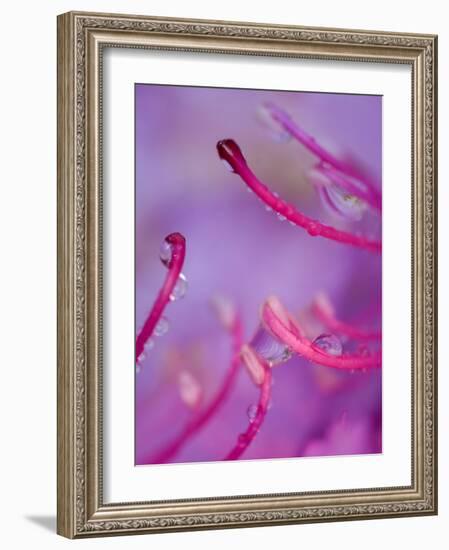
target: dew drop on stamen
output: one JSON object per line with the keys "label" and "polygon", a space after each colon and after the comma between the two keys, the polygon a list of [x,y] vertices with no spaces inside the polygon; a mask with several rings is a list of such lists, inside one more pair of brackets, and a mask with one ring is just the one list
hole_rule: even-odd
{"label": "dew drop on stamen", "polygon": [[287,218],[283,215],[279,213],[277,213],[277,217],[280,222],[281,220],[281,222],[286,220]]}
{"label": "dew drop on stamen", "polygon": [[166,266],[169,264],[172,258],[172,251],[173,253],[172,245],[165,240],[164,240],[161,245],[159,253],[159,256],[162,263]]}
{"label": "dew drop on stamen", "polygon": [[187,280],[184,274],[181,273],[179,276],[177,281],[170,296],[170,300],[173,301],[183,298],[187,292],[188,284]]}
{"label": "dew drop on stamen", "polygon": [[254,404],[253,404],[249,406],[247,410],[247,415],[250,422],[254,422],[254,421],[256,418],[258,411],[258,405]]}
{"label": "dew drop on stamen", "polygon": [[270,206],[266,205],[265,204],[265,209],[267,212],[271,212],[272,210],[272,208]]}
{"label": "dew drop on stamen", "polygon": [[322,334],[313,341],[313,345],[318,348],[330,355],[337,356],[341,356],[343,351],[342,345],[340,340],[334,335],[330,334]]}
{"label": "dew drop on stamen", "polygon": [[141,353],[137,361],[136,362],[136,373],[140,373],[142,369],[143,365],[144,362],[146,358],[146,354],[145,351]]}
{"label": "dew drop on stamen", "polygon": [[158,322],[154,330],[154,335],[158,337],[165,335],[167,332],[169,327],[169,323],[167,319],[165,317],[161,317]]}
{"label": "dew drop on stamen", "polygon": [[264,127],[268,134],[271,139],[277,143],[285,143],[290,141],[291,137],[290,133],[277,121],[273,117],[269,107],[262,104],[257,109],[257,119],[260,124]]}
{"label": "dew drop on stamen", "polygon": [[220,159],[228,171],[232,173],[235,173],[235,171],[231,164],[226,159],[222,158]]}
{"label": "dew drop on stamen", "polygon": [[[321,169],[312,169],[309,173],[309,177],[315,188],[319,196],[324,207],[332,214],[340,218],[351,221],[360,221],[367,208],[366,202],[358,197],[352,194],[341,184],[333,180],[332,175],[339,174],[335,169],[329,168],[323,168],[321,165]],[[356,187],[360,188],[360,185],[354,179],[347,175],[340,174],[340,176]]]}
{"label": "dew drop on stamen", "polygon": [[145,344],[144,347],[145,352],[147,352],[154,348],[155,344],[153,338],[149,338]]}
{"label": "dew drop on stamen", "polygon": [[292,356],[292,351],[286,345],[275,338],[261,325],[255,334],[250,343],[255,352],[268,362],[269,366],[272,367],[289,360]]}
{"label": "dew drop on stamen", "polygon": [[325,202],[334,214],[336,214],[343,218],[353,221],[360,221],[366,208],[366,204],[357,197],[348,193],[336,186],[331,184],[325,188],[323,192],[327,193],[327,201]]}

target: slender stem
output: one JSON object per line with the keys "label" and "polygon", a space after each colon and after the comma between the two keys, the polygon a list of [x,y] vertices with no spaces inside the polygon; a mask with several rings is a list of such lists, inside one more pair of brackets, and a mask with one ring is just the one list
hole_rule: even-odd
{"label": "slender stem", "polygon": [[339,230],[331,226],[326,225],[316,220],[310,218],[285,201],[275,196],[273,192],[255,176],[249,167],[239,147],[233,139],[226,139],[218,142],[217,147],[218,153],[221,159],[227,162],[234,172],[239,175],[249,188],[267,205],[281,216],[308,231],[311,236],[321,236],[342,243],[379,253],[381,252],[381,243],[378,241],[372,241],[364,237],[348,232]]}
{"label": "slender stem", "polygon": [[[277,299],[271,298],[264,303],[262,310],[262,320],[273,335],[295,352],[304,357],[313,363],[329,367],[347,370],[374,368],[379,368],[381,365],[381,353],[379,352],[366,356],[352,354],[348,354],[337,356],[326,352],[315,345],[305,336],[299,325],[286,311]],[[285,320],[288,315],[288,321]]]}
{"label": "slender stem", "polygon": [[229,369],[218,391],[212,400],[203,410],[198,412],[186,425],[179,435],[163,449],[153,456],[144,459],[144,463],[150,464],[160,464],[169,462],[170,459],[177,454],[180,449],[211,419],[219,408],[225,401],[233,386],[240,368],[241,362],[239,353],[243,343],[243,331],[240,318],[236,315],[230,328],[230,332],[232,336],[232,354],[233,358]]}
{"label": "slender stem", "polygon": [[230,452],[226,456],[224,460],[237,460],[245,451],[250,445],[258,433],[266,415],[270,403],[271,395],[272,377],[271,370],[267,362],[264,360],[253,351],[254,356],[257,356],[257,360],[264,374],[262,382],[260,386],[260,392],[257,407],[254,418],[250,419],[249,423],[245,432],[239,435],[237,442]]}
{"label": "slender stem", "polygon": [[348,172],[349,166],[333,155],[323,147],[311,136],[304,131],[300,126],[295,123],[288,113],[270,101],[264,104],[273,120],[280,124],[288,134],[289,134],[323,162],[325,162],[333,166],[338,170],[345,172]]}
{"label": "slender stem", "polygon": [[312,305],[312,311],[325,326],[332,332],[344,335],[352,339],[359,340],[381,340],[382,336],[381,331],[371,331],[360,329],[349,323],[344,322],[336,318],[333,308],[324,295],[319,295],[314,301]]}
{"label": "slender stem", "polygon": [[350,182],[344,181],[344,175],[357,179],[366,188],[365,200],[376,208],[380,209],[381,205],[381,196],[378,190],[369,182],[365,180],[361,180],[358,175],[349,164],[342,161],[333,155],[316,141],[313,137],[308,134],[292,119],[288,113],[273,103],[267,102],[265,106],[273,120],[280,124],[288,134],[289,134],[304,146],[322,162],[328,164],[334,168],[332,176],[340,179],[340,184],[343,188],[352,189],[351,193],[362,198],[360,194],[361,190],[356,186]]}
{"label": "slender stem", "polygon": [[185,259],[186,245],[185,238],[179,233],[172,233],[166,237],[165,241],[171,248],[171,256],[166,265],[168,269],[165,280],[149,314],[136,340],[136,363],[144,350],[145,344],[151,336],[157,324],[160,319],[173,291],[181,273]]}

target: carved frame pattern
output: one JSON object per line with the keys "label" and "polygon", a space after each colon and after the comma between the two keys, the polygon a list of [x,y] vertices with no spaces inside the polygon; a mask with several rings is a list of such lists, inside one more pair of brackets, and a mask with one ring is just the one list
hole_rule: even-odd
{"label": "carved frame pattern", "polygon": [[[69,12],[58,17],[58,533],[73,538],[98,535],[247,526],[432,514],[437,513],[436,364],[437,274],[436,263],[437,238],[436,231],[436,116],[437,40],[436,36],[208,21],[179,20],[134,16]],[[101,53],[104,46],[168,49],[174,50],[320,58],[364,62],[406,63],[412,66],[413,182],[413,248],[412,252],[413,308],[412,468],[413,476],[411,487],[384,488],[278,495],[257,495],[163,502],[102,504],[101,384],[102,282],[101,242],[102,236],[101,147]]]}

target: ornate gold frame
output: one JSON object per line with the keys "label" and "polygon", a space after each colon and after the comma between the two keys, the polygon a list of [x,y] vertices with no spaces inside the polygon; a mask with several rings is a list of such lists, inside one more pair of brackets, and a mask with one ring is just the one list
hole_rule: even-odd
{"label": "ornate gold frame", "polygon": [[[58,533],[71,538],[100,535],[251,526],[433,514],[437,512],[436,357],[437,341],[436,257],[437,253],[436,217],[437,213],[436,174],[437,36],[210,21],[71,12],[58,17],[58,522]],[[412,277],[413,282],[412,389],[412,485],[404,487],[294,494],[220,498],[148,503],[103,504],[102,495],[102,414],[101,409],[102,381],[102,284],[101,75],[102,48],[106,46],[148,48],[257,55],[301,57],[408,64],[412,69],[413,178]]]}

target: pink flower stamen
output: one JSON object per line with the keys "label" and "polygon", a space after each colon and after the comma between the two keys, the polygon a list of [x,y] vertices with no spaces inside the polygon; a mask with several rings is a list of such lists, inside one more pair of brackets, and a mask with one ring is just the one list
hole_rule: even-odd
{"label": "pink flower stamen", "polygon": [[374,368],[380,368],[381,364],[381,353],[377,352],[370,355],[345,354],[338,356],[328,353],[316,345],[306,337],[298,322],[291,316],[277,298],[272,297],[267,299],[262,308],[262,319],[268,329],[272,334],[286,345],[292,350],[313,363],[329,367],[341,369],[352,370]]}
{"label": "pink flower stamen", "polygon": [[371,331],[360,329],[349,323],[346,323],[340,320],[336,317],[334,309],[328,298],[324,293],[320,293],[314,300],[312,304],[312,311],[317,318],[331,331],[348,337],[355,340],[381,340],[382,336],[381,331]]}
{"label": "pink flower stamen", "polygon": [[371,251],[381,253],[381,243],[378,241],[373,241],[361,236],[348,232],[339,230],[331,226],[326,225],[316,220],[310,218],[285,201],[277,197],[269,188],[256,177],[249,167],[239,147],[235,141],[231,139],[225,139],[217,142],[217,149],[219,156],[230,168],[234,173],[238,174],[250,189],[268,206],[281,216],[295,224],[303,228],[312,236],[319,236],[333,240],[342,243],[347,244]]}
{"label": "pink flower stamen", "polygon": [[327,163],[335,167],[336,169],[346,173],[351,169],[348,165],[333,155],[318,143],[312,136],[307,133],[292,119],[288,113],[273,103],[271,102],[267,102],[263,105],[273,119],[275,121],[290,135],[305,147],[318,158],[323,162]]}
{"label": "pink flower stamen", "polygon": [[199,411],[186,425],[174,441],[170,443],[163,449],[154,456],[145,458],[143,463],[161,464],[169,462],[190,439],[203,427],[207,424],[227,398],[234,384],[241,365],[240,352],[243,342],[243,330],[240,317],[235,311],[231,321],[229,314],[229,309],[225,315],[228,324],[225,323],[225,328],[227,328],[232,338],[232,357],[231,365],[226,374],[218,391],[212,400],[204,409]]}
{"label": "pink flower stamen", "polygon": [[137,363],[143,352],[147,343],[153,334],[155,329],[162,317],[164,311],[172,296],[181,274],[185,258],[186,248],[186,244],[184,236],[179,233],[172,233],[167,236],[164,242],[169,253],[168,257],[164,260],[162,260],[168,269],[166,277],[161,289],[145,322],[136,339],[136,348],[135,352]]}
{"label": "pink flower stamen", "polygon": [[242,359],[246,365],[254,382],[260,387],[260,391],[258,403],[250,417],[247,429],[242,433],[239,436],[236,444],[223,460],[236,460],[242,455],[252,442],[261,428],[270,404],[271,396],[272,374],[268,363],[253,350],[248,344],[242,347]]}
{"label": "pink flower stamen", "polygon": [[[278,123],[285,131],[305,147],[320,160],[324,169],[332,173],[329,177],[334,178],[334,181],[349,192],[365,200],[375,208],[381,209],[381,196],[377,188],[368,181],[359,179],[359,176],[349,164],[342,161],[333,155],[316,141],[316,139],[308,134],[293,120],[289,114],[278,106],[271,102],[268,102],[263,105],[274,121]],[[365,189],[364,193],[360,187],[361,186]]]}

